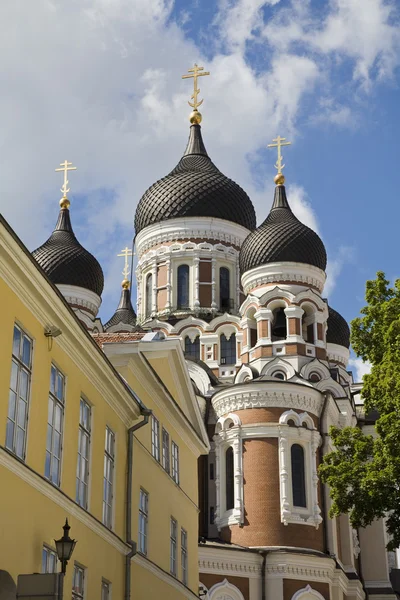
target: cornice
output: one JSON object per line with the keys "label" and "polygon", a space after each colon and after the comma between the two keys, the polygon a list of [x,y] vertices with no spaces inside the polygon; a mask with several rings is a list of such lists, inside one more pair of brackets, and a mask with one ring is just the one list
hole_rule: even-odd
{"label": "cornice", "polygon": [[149,571],[154,576],[161,580],[172,587],[179,592],[181,598],[185,598],[188,600],[198,600],[199,597],[176,578],[159,567],[154,563],[140,554],[137,554],[133,557],[132,562]]}
{"label": "cornice", "polygon": [[228,413],[246,409],[275,407],[284,408],[295,408],[310,412],[319,417],[322,408],[323,400],[323,395],[317,390],[313,388],[286,382],[259,382],[257,383],[248,383],[236,385],[227,389],[216,393],[212,399],[212,404],[218,418]]}
{"label": "cornice", "polygon": [[17,238],[12,237],[4,227],[4,235],[0,236],[0,276],[28,309],[36,319],[44,328],[50,324],[60,328],[62,333],[54,342],[63,350],[81,371],[85,374],[92,384],[115,411],[126,425],[130,426],[140,415],[139,405],[111,367],[107,360],[87,336],[77,318],[73,312],[58,295],[56,290],[33,261],[29,253],[21,252],[21,244]]}
{"label": "cornice", "polygon": [[242,276],[242,284],[245,295],[249,294],[253,290],[258,287],[264,285],[269,285],[281,283],[289,283],[316,288],[320,292],[322,292],[326,279],[326,274],[319,268],[301,263],[289,262],[281,262],[277,263],[271,263],[257,267],[246,272]]}
{"label": "cornice", "polygon": [[111,545],[122,554],[125,555],[131,550],[122,540],[112,533],[88,512],[84,510],[69,498],[62,493],[59,489],[45,480],[17,459],[12,456],[0,446],[0,464],[53,502],[79,521],[104,540]]}

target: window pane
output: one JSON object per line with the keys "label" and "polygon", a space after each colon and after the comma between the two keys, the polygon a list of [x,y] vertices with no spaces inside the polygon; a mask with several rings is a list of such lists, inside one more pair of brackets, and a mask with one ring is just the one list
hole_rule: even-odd
{"label": "window pane", "polygon": [[19,396],[25,400],[27,400],[28,390],[28,375],[25,370],[20,370],[19,381]]}
{"label": "window pane", "polygon": [[56,379],[56,368],[52,365],[51,369],[50,386],[50,392],[55,395]]}
{"label": "window pane", "polygon": [[189,307],[189,265],[182,265],[178,267],[178,283],[177,304],[177,308],[185,308]]}
{"label": "window pane", "polygon": [[6,447],[10,449],[10,450],[14,450],[14,441],[13,443],[14,435],[14,423],[8,419],[6,429]]}
{"label": "window pane", "polygon": [[306,507],[306,496],[305,475],[304,450],[302,446],[298,444],[293,444],[291,448],[292,485],[293,506]]}
{"label": "window pane", "polygon": [[16,438],[16,447],[15,451],[18,457],[23,458],[24,450],[24,431],[19,427],[17,427]]}
{"label": "window pane", "polygon": [[31,341],[25,336],[24,335],[23,341],[22,358],[22,362],[28,367],[30,367],[31,347]]}
{"label": "window pane", "polygon": [[185,354],[192,357],[196,359],[200,359],[200,336],[196,336],[196,337],[193,342],[191,340],[189,336],[185,336]]}
{"label": "window pane", "polygon": [[145,305],[145,309],[146,317],[150,316],[152,311],[152,274],[148,274],[146,280],[146,290]]}
{"label": "window pane", "polygon": [[12,350],[13,355],[19,358],[20,356],[20,350],[21,336],[21,332],[15,325],[14,329],[13,342],[13,352]]}
{"label": "window pane", "polygon": [[46,451],[45,466],[45,477],[49,478],[50,477],[51,467],[51,455],[49,451]]}
{"label": "window pane", "polygon": [[12,361],[11,379],[10,383],[10,387],[13,391],[17,391],[17,386],[18,368],[18,364],[14,361]]}
{"label": "window pane", "polygon": [[8,414],[9,418],[15,421],[16,409],[16,394],[12,391],[10,389],[9,396],[9,405]]}
{"label": "window pane", "polygon": [[226,451],[226,459],[225,457],[226,465],[226,510],[234,509],[234,469],[233,452],[233,448],[229,447]]}
{"label": "window pane", "polygon": [[230,273],[228,268],[222,267],[220,270],[220,305],[221,309],[225,309],[234,308],[230,306]]}
{"label": "window pane", "polygon": [[17,424],[23,429],[25,429],[26,413],[26,411],[27,405],[25,401],[19,398],[18,403],[17,420]]}

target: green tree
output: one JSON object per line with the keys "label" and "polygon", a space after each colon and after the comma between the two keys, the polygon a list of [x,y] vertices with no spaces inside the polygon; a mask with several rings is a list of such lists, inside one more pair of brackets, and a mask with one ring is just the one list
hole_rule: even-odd
{"label": "green tree", "polygon": [[325,456],[320,468],[321,479],[330,486],[333,501],[330,516],[348,513],[353,527],[367,526],[376,518],[387,516],[386,525],[390,541],[387,549],[394,549],[400,546],[400,279],[391,287],[383,272],[378,272],[376,280],[366,281],[366,305],[361,311],[362,316],[353,320],[351,324],[351,343],[356,354],[372,364],[371,373],[364,376],[362,393],[366,414],[374,410],[378,411],[379,417],[376,422],[376,436],[365,435],[359,427],[331,428],[330,433],[336,450]]}

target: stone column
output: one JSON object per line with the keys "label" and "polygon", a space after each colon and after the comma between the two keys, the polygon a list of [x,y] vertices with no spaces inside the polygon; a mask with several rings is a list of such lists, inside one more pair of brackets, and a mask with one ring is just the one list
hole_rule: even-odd
{"label": "stone column", "polygon": [[168,310],[171,310],[172,302],[171,302],[172,280],[171,259],[168,258],[166,261],[167,275],[167,286],[166,284],[167,296],[166,304],[165,308]]}
{"label": "stone column", "polygon": [[194,293],[193,297],[194,299],[194,308],[195,310],[200,308],[199,287],[200,282],[199,279],[199,268],[200,258],[196,255],[193,260],[194,268]]}
{"label": "stone column", "polygon": [[219,304],[217,303],[216,292],[216,258],[212,257],[211,265],[212,267],[212,274],[211,278],[212,282],[211,288],[212,286],[212,298],[211,307],[214,311],[219,309]]}
{"label": "stone column", "polygon": [[271,334],[271,324],[273,316],[273,311],[269,309],[264,308],[260,308],[254,315],[257,322],[257,342],[256,346],[264,345],[272,343]]}
{"label": "stone column", "polygon": [[[301,307],[294,306],[283,309],[285,313],[287,320],[287,342],[298,343],[304,343],[301,331],[301,319],[304,311]],[[294,328],[292,328],[290,322],[293,318]]]}
{"label": "stone column", "polygon": [[152,282],[153,286],[152,293],[152,312],[155,313],[157,312],[157,261],[155,258],[154,263],[152,269]]}

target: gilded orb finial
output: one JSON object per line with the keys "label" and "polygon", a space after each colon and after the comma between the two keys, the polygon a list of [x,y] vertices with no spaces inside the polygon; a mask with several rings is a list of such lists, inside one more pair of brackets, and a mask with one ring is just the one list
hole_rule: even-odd
{"label": "gilded orb finial", "polygon": [[189,119],[192,124],[200,124],[202,119],[202,115],[198,111],[198,107],[203,103],[203,99],[198,102],[198,95],[201,89],[197,88],[198,77],[210,75],[210,72],[200,72],[204,70],[204,67],[200,67],[195,63],[194,67],[188,70],[189,75],[183,75],[181,79],[193,78],[194,82],[194,92],[191,98],[193,102],[188,101],[189,106],[193,107],[193,111],[190,115]]}
{"label": "gilded orb finial", "polygon": [[274,165],[278,172],[274,179],[275,185],[284,185],[285,179],[284,174],[283,176],[282,171],[285,166],[282,162],[283,157],[281,151],[281,147],[291,145],[291,142],[287,142],[285,138],[278,136],[273,141],[274,143],[268,145],[269,148],[277,148],[278,154],[277,162]]}
{"label": "gilded orb finial", "polygon": [[124,268],[122,272],[124,276],[124,278],[121,284],[123,289],[129,289],[130,285],[129,277],[130,273],[130,270],[128,258],[132,257],[133,253],[131,249],[127,247],[126,247],[116,256],[120,257],[124,257],[125,261]]}
{"label": "gilded orb finial", "polygon": [[78,168],[72,166],[72,162],[66,160],[62,163],[60,163],[60,168],[55,169],[56,172],[64,172],[64,182],[62,188],[59,190],[64,194],[60,201],[60,207],[63,209],[68,209],[70,205],[67,195],[70,190],[68,187],[68,181],[67,177],[68,171],[75,170]]}

